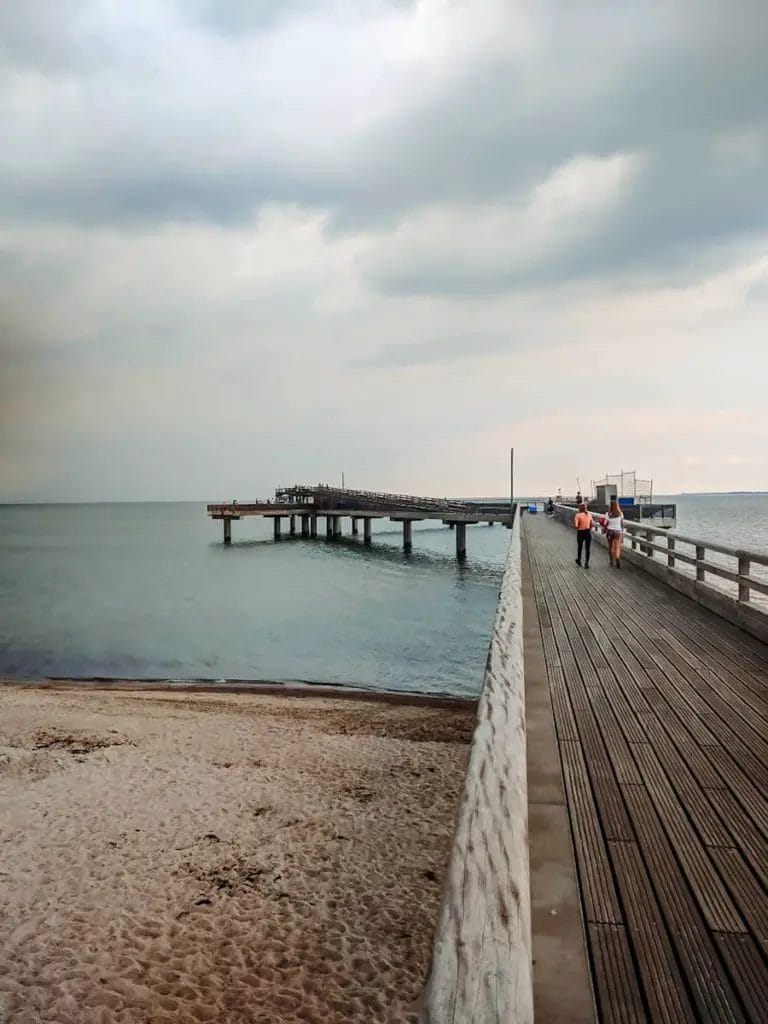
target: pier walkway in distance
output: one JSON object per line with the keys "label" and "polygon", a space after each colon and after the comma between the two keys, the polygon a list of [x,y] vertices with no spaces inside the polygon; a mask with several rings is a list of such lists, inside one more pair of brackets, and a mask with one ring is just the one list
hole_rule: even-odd
{"label": "pier walkway in distance", "polygon": [[634,567],[610,568],[606,549],[594,544],[590,571],[575,566],[575,534],[555,520],[524,515],[522,536],[538,617],[567,804],[598,1019],[613,1024],[676,1022],[768,1022],[768,646]]}

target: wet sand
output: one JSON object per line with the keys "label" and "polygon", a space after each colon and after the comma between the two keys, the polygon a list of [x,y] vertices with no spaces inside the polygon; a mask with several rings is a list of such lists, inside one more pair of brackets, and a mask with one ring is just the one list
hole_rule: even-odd
{"label": "wet sand", "polygon": [[0,685],[0,1021],[15,1024],[43,1021],[61,1024],[165,1024],[203,1021],[325,1024],[411,1021],[428,966],[440,891],[475,716],[472,705],[404,705],[382,701],[250,694],[48,689]]}

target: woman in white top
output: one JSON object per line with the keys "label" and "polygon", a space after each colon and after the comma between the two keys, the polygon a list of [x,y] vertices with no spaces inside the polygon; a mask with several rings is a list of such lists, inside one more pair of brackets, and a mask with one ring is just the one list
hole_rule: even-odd
{"label": "woman in white top", "polygon": [[610,505],[606,525],[606,532],[608,543],[611,565],[615,564],[617,569],[621,569],[620,558],[621,560],[622,541],[624,529],[624,522],[620,506],[616,500],[613,500]]}

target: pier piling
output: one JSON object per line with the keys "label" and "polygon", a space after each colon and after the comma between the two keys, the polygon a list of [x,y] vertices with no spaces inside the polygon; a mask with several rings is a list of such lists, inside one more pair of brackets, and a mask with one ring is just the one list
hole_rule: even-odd
{"label": "pier piling", "polygon": [[227,518],[223,518],[223,536],[224,544],[231,544],[231,519]]}
{"label": "pier piling", "polygon": [[274,540],[278,542],[281,538],[281,527],[282,517],[276,515],[273,519]]}
{"label": "pier piling", "polygon": [[334,537],[338,537],[342,535],[342,516],[333,516],[333,533]]}
{"label": "pier piling", "polygon": [[316,538],[318,534],[317,519],[317,515],[310,515],[310,537]]}
{"label": "pier piling", "polygon": [[335,518],[330,515],[326,515],[326,538],[330,540],[333,536],[334,526],[333,518]]}
{"label": "pier piling", "polygon": [[358,518],[353,516],[351,520],[351,532],[353,536],[358,535],[359,531],[358,524]]}
{"label": "pier piling", "polygon": [[364,520],[363,525],[364,532],[363,535],[365,544],[370,544],[372,539],[371,534],[371,519],[366,517]]}
{"label": "pier piling", "polygon": [[289,529],[290,535],[296,535],[296,516],[292,514],[289,518]]}
{"label": "pier piling", "polygon": [[310,535],[310,517],[306,515],[301,515],[301,536],[305,538]]}
{"label": "pier piling", "polygon": [[463,561],[466,557],[466,524],[462,522],[455,523],[456,543],[456,558]]}
{"label": "pier piling", "polygon": [[403,548],[405,552],[410,552],[412,549],[412,520],[403,520]]}

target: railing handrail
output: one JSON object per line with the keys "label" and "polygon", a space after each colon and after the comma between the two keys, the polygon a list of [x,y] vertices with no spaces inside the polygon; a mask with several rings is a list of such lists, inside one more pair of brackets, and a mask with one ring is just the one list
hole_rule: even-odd
{"label": "railing handrail", "polygon": [[[667,556],[667,569],[679,573],[676,564],[679,560],[696,568],[696,583],[707,585],[706,574],[714,575],[738,585],[738,604],[749,604],[752,590],[768,595],[768,583],[751,575],[751,562],[768,567],[768,553],[750,551],[719,542],[690,537],[675,531],[624,520],[624,532],[630,536],[633,552],[639,544],[640,553],[652,559],[656,552]],[[737,563],[736,571],[706,560],[706,551],[713,551],[735,559]],[[555,509],[570,520],[573,513],[572,505],[556,504]],[[695,557],[676,548],[678,542],[689,545],[696,550]],[[667,544],[663,545],[652,542],[652,537],[664,536]],[[593,529],[599,529],[599,521],[593,517]]]}
{"label": "railing handrail", "polygon": [[[759,564],[768,566],[768,553],[739,548],[719,542],[690,537],[677,531],[658,527],[654,527],[625,519],[624,526],[625,530],[630,533],[641,532],[645,533],[649,531],[657,535],[671,536],[677,541],[688,544],[694,547],[701,547],[737,558],[746,558]],[[573,507],[565,505],[555,505],[570,512]]]}
{"label": "railing handrail", "polygon": [[521,551],[519,515],[515,516],[480,698],[465,785],[458,816],[435,937],[431,971],[424,994],[420,1021],[428,1024],[533,1024],[533,1005],[530,888],[528,851],[525,699],[522,625]]}

